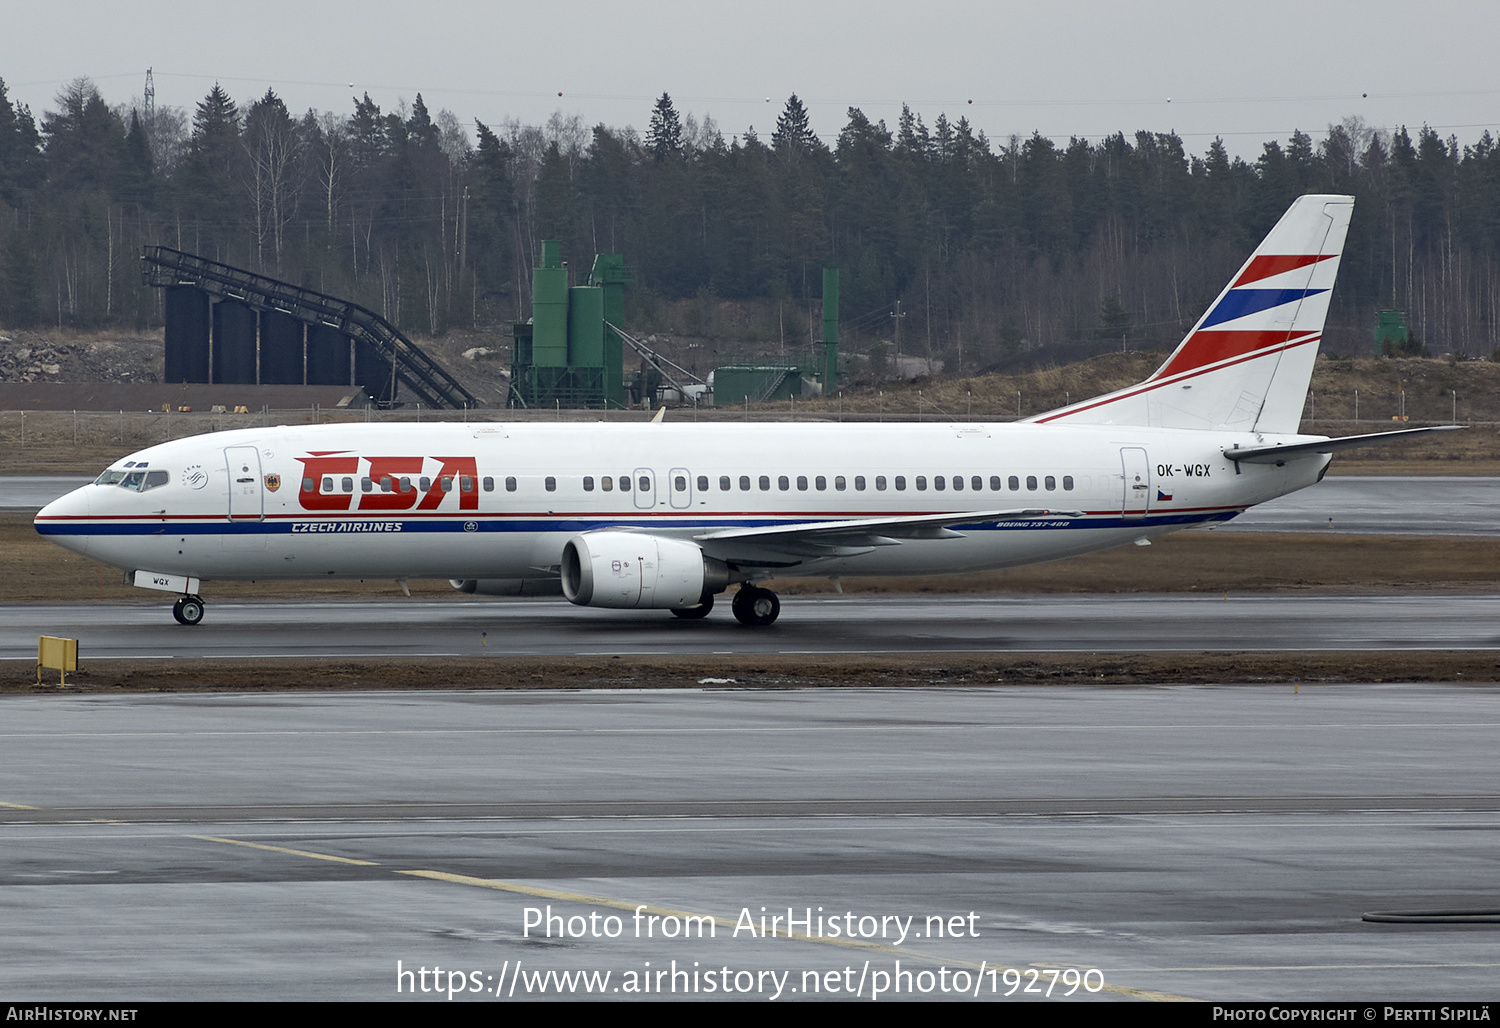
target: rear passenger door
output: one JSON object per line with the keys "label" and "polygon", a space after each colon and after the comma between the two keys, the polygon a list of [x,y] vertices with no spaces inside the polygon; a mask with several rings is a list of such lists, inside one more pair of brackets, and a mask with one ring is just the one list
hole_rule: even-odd
{"label": "rear passenger door", "polygon": [[1122,512],[1125,519],[1135,519],[1144,518],[1148,512],[1150,499],[1150,471],[1146,450],[1135,447],[1126,447],[1121,449],[1123,480]]}

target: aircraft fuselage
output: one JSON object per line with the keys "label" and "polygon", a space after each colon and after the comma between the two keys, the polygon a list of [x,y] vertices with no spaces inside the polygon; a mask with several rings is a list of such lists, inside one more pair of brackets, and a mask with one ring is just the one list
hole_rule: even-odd
{"label": "aircraft fuselage", "polygon": [[[811,552],[768,562],[778,575],[936,574],[1017,565],[1088,552],[1198,524],[1226,521],[1247,507],[1314,483],[1328,463],[1326,456],[1276,465],[1235,463],[1222,450],[1307,438],[1128,427],[1007,424],[779,424],[744,429],[733,424],[430,424],[251,429],[178,439],[116,461],[105,477],[50,504],[37,519],[38,530],[60,544],[111,566],[215,579],[397,578],[536,579],[556,576],[564,543],[577,534],[610,528],[687,539],[721,529],[1025,507],[1072,512],[959,527],[959,538],[908,539],[855,554]],[[142,489],[128,477],[156,471],[166,482]]]}

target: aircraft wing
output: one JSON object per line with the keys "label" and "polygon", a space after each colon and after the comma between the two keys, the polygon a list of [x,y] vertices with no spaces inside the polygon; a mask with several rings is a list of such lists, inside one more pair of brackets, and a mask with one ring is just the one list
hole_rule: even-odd
{"label": "aircraft wing", "polygon": [[881,546],[896,546],[908,541],[964,538],[951,526],[978,525],[1003,521],[1083,517],[1083,511],[1027,508],[854,519],[751,528],[732,528],[699,534],[692,537],[709,555],[737,563],[753,563],[765,566],[792,566],[810,558],[858,556]]}
{"label": "aircraft wing", "polygon": [[1230,460],[1246,463],[1266,463],[1281,464],[1287,461],[1316,454],[1328,454],[1346,449],[1404,441],[1426,433],[1458,430],[1466,426],[1450,425],[1415,428],[1334,438],[1308,443],[1224,450],[1223,455]]}

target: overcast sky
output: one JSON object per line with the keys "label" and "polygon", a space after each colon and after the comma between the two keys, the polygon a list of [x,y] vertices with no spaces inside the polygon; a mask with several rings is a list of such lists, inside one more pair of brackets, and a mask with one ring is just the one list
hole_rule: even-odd
{"label": "overcast sky", "polygon": [[1470,143],[1487,128],[1500,135],[1500,79],[1494,62],[1500,6],[1492,0],[1317,0],[1096,2],[1092,0],[890,0],[717,3],[678,0],[546,3],[361,0],[195,0],[0,0],[0,80],[40,119],[67,81],[88,75],[112,105],[141,96],[147,67],[154,69],[157,104],[191,109],[217,81],[243,106],[273,87],[290,109],[352,113],[352,96],[367,92],[385,111],[420,92],[433,113],[448,107],[472,131],[473,121],[542,123],[555,111],[611,126],[645,128],[655,98],[668,91],[681,114],[711,115],[727,138],[753,127],[768,136],[789,93],[807,103],[815,131],[832,144],[852,105],[893,127],[904,101],[931,126],[939,112],[966,117],[993,142],[1038,131],[1056,141],[1140,130],[1179,132],[1190,153],[1202,154],[1217,134],[1234,153],[1253,161],[1263,142],[1302,129],[1320,140],[1330,123],[1357,115],[1376,128],[1430,126]]}

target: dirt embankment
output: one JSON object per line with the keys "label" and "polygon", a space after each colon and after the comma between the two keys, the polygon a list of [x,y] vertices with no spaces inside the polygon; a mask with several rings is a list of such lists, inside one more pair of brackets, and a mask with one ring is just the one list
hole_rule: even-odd
{"label": "dirt embankment", "polygon": [[[793,655],[711,657],[547,658],[495,657],[475,662],[418,659],[227,661],[88,661],[68,678],[68,691],[90,693],[215,691],[220,692],[301,691],[610,689],[745,689],[1054,686],[1150,687],[1182,684],[1281,685],[1290,693],[1337,684],[1441,682],[1485,687],[1500,681],[1500,657],[1486,653],[1420,653],[1321,652],[1315,653],[1024,654],[911,654],[877,658]],[[38,686],[29,667],[0,679],[0,694],[58,693],[57,672],[46,672]]]}

